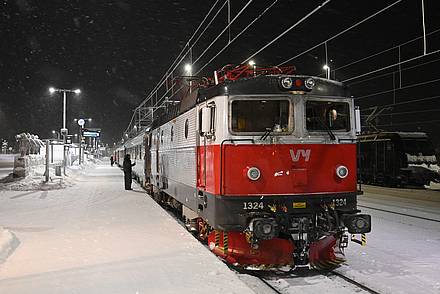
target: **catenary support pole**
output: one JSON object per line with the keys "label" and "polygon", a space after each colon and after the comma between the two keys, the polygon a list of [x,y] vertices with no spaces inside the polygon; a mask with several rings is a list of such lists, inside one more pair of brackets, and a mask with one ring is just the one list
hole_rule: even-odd
{"label": "catenary support pole", "polygon": [[46,140],[46,149],[45,172],[45,182],[48,182],[49,180],[49,166],[50,148],[49,150],[50,141],[48,140]]}
{"label": "catenary support pole", "polygon": [[66,122],[66,91],[63,91],[63,172],[65,176],[66,174],[67,156],[67,150],[66,145],[67,141]]}

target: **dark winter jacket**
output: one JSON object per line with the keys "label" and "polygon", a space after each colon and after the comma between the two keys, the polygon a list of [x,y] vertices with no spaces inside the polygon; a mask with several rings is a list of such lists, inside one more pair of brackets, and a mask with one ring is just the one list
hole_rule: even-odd
{"label": "dark winter jacket", "polygon": [[131,173],[132,171],[132,166],[136,165],[135,164],[134,162],[132,165],[130,158],[126,156],[124,158],[123,165],[123,169],[124,173]]}

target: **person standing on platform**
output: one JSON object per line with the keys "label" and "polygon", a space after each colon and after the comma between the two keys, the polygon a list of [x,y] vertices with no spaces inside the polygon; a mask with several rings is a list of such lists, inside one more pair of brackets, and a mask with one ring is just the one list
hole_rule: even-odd
{"label": "person standing on platform", "polygon": [[114,161],[114,159],[112,155],[110,158],[111,167],[112,165],[113,167]]}
{"label": "person standing on platform", "polygon": [[132,168],[136,163],[131,164],[130,154],[126,154],[124,157],[123,166],[124,175],[125,183],[125,190],[132,190],[131,186],[132,180]]}

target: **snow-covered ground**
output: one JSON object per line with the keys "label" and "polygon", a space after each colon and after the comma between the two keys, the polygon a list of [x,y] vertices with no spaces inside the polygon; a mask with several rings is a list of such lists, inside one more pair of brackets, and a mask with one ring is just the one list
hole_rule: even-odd
{"label": "snow-covered ground", "polygon": [[[52,184],[52,189],[41,186],[42,172],[35,169],[32,178],[16,183],[0,183],[0,223],[15,239],[10,248],[14,249],[5,262],[0,261],[0,293],[223,293],[248,293],[269,294],[274,291],[261,281],[248,275],[238,275],[232,272],[203,246],[192,237],[138,187],[134,184],[134,191],[123,191],[123,180],[121,171],[116,167],[102,166],[89,163],[87,168],[69,168],[68,176],[61,178],[52,177],[52,182],[60,181],[61,185]],[[364,213],[372,214],[373,226],[364,248],[352,242],[346,252],[347,262],[336,271],[380,293],[440,293],[440,222],[440,200],[440,192],[417,190],[405,191],[377,188],[371,188],[360,198],[359,204]],[[367,293],[335,276],[303,271],[294,277],[272,276],[269,282],[283,293]]]}
{"label": "snow-covered ground", "polygon": [[[367,239],[367,246],[361,247],[352,244],[346,252],[348,262],[339,271],[361,283],[367,285],[381,293],[440,293],[440,223],[427,219],[440,220],[440,202],[417,200],[417,193],[426,193],[423,189],[418,192],[414,192],[413,199],[389,196],[379,192],[366,194],[360,198],[359,204],[362,211],[372,215],[372,230]],[[404,214],[426,218],[422,219],[405,215]],[[402,191],[401,194],[407,194],[409,191]]]}
{"label": "snow-covered ground", "polygon": [[73,183],[64,189],[20,191],[0,190],[0,225],[14,234],[17,239],[17,247],[4,263],[0,264],[0,293],[162,293],[253,293],[242,281],[193,237],[138,187],[134,185],[134,191],[123,190],[123,174],[117,167],[103,166],[82,170],[68,171]]}

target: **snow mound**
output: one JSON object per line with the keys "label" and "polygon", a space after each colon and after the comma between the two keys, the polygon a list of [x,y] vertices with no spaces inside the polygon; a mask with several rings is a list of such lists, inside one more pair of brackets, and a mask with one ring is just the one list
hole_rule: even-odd
{"label": "snow mound", "polygon": [[40,190],[42,191],[64,189],[73,186],[75,181],[76,175],[83,170],[77,171],[68,169],[68,176],[55,176],[55,170],[53,167],[49,168],[49,181],[45,182],[45,165],[40,165],[31,168],[27,177],[23,178],[14,178],[12,173],[8,176],[0,180],[0,190],[19,191],[29,191]]}
{"label": "snow mound", "polygon": [[14,238],[12,234],[7,230],[2,227],[0,227],[0,264],[5,261],[12,249],[12,243]]}
{"label": "snow mound", "polygon": [[10,175],[3,180],[0,185],[0,190],[23,191],[27,191],[40,190],[44,191],[51,190],[64,189],[67,187],[73,186],[73,182],[63,178],[59,177],[50,178],[48,182],[44,182],[44,176],[29,176],[25,178],[14,178]]}

